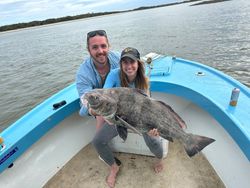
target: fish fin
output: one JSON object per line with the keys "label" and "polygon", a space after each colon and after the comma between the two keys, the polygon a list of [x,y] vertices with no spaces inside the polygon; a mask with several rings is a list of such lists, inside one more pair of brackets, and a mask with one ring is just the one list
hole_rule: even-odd
{"label": "fish fin", "polygon": [[215,141],[214,139],[203,136],[196,135],[190,134],[189,133],[189,137],[187,142],[185,144],[184,142],[184,147],[186,152],[189,156],[190,157],[194,156],[196,154],[202,150],[204,148],[211,143]]}
{"label": "fish fin", "polygon": [[117,125],[116,128],[119,136],[125,141],[126,141],[128,132],[126,127],[121,126]]}
{"label": "fish fin", "polygon": [[132,130],[136,133],[142,136],[142,133],[139,131],[134,127],[127,122],[119,116],[117,114],[115,117],[116,121],[119,120],[122,124],[123,126]]}
{"label": "fish fin", "polygon": [[134,91],[138,93],[148,97],[148,96],[144,90],[137,88],[133,88]]}
{"label": "fish fin", "polygon": [[163,135],[165,136],[163,138],[167,139],[168,141],[173,142],[173,138],[168,136]]}
{"label": "fish fin", "polygon": [[178,123],[181,129],[182,128],[183,129],[187,129],[187,126],[184,120],[173,110],[170,106],[165,103],[161,101],[156,101],[158,102],[166,107],[172,114],[175,119]]}

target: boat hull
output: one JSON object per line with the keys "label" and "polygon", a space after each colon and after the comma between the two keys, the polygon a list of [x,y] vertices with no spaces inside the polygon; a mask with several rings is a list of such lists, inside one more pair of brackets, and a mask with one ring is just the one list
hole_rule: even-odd
{"label": "boat hull", "polygon": [[[21,156],[15,163],[13,167],[4,171],[0,176],[0,187],[5,186],[13,188],[18,187],[41,187],[52,177],[76,154],[84,147],[90,143],[95,132],[95,120],[90,117],[81,118],[78,113],[74,113],[67,118],[50,131]],[[171,105],[176,112],[186,121],[188,128],[186,131],[214,138],[217,141],[202,150],[202,152],[213,167],[227,188],[228,187],[248,187],[250,181],[248,177],[250,173],[250,168],[248,160],[238,146],[230,136],[216,120],[208,113],[193,103],[182,98],[169,94],[154,92],[153,97]]]}
{"label": "boat hull", "polygon": [[[210,67],[191,61],[165,56],[151,54],[154,63],[147,67],[147,73],[150,77],[150,88],[154,98],[161,100],[171,106],[187,123],[189,132],[214,138],[216,141],[208,146],[202,151],[221,179],[227,187],[247,187],[250,183],[249,175],[250,173],[250,167],[249,163],[250,157],[250,121],[249,117],[250,111],[250,91],[247,87],[230,77]],[[78,114],[80,106],[75,84],[73,84],[66,88],[39,105],[1,133],[0,135],[4,140],[0,154],[0,187],[6,185],[10,187],[40,187],[82,148],[89,144],[95,132],[95,120],[91,117],[81,118]],[[229,105],[231,92],[234,87],[238,87],[241,91],[237,106],[233,107]],[[54,104],[61,101],[65,101],[64,105],[57,109],[53,108]],[[7,169],[6,168],[14,162],[14,167]]]}

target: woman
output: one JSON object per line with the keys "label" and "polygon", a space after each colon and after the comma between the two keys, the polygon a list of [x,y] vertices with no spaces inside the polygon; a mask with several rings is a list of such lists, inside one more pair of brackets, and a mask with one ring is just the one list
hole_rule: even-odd
{"label": "woman", "polygon": [[[149,84],[148,79],[145,74],[144,63],[140,59],[140,54],[137,49],[129,47],[123,50],[121,54],[120,68],[111,70],[106,80],[103,88],[121,87],[125,87],[138,88],[144,90],[149,96]],[[116,176],[119,170],[119,167],[116,163],[112,163],[112,161],[117,160],[110,153],[107,143],[113,138],[118,135],[115,126],[104,124],[104,120],[101,116],[97,116],[97,133],[93,141],[93,144],[98,152],[100,156],[107,164],[111,166],[111,170],[109,175],[107,178],[107,182],[110,187],[114,186],[115,182]],[[144,139],[151,152],[155,155],[158,160],[154,167],[155,172],[161,172],[163,168],[162,158],[163,156],[163,150],[162,145],[159,139],[159,134],[156,128],[142,135]]]}
{"label": "woman", "polygon": [[148,95],[149,93],[149,84],[148,79],[145,74],[144,64],[140,59],[140,55],[138,51],[134,48],[128,48],[124,49],[121,54],[120,67],[110,72],[106,80],[105,84],[103,88],[122,87],[127,87],[138,88],[144,90]]}

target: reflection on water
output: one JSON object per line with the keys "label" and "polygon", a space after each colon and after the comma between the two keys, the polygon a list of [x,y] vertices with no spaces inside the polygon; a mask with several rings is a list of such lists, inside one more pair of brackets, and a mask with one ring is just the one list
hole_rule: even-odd
{"label": "reflection on water", "polygon": [[190,6],[187,4],[119,14],[61,23],[39,27],[23,29],[23,30],[0,33],[0,79],[1,83],[0,92],[0,109],[1,113],[0,120],[0,131],[6,127],[35,106],[42,101],[74,81],[76,71],[83,59],[87,54],[85,41],[87,40],[85,36],[88,31],[101,28],[106,30],[109,36],[110,42],[113,49],[120,51],[125,47],[130,46],[138,48],[142,55],[151,52],[172,55],[200,62],[207,65],[214,67],[235,78],[249,87],[250,83],[250,39],[250,1],[239,0],[198,6]]}

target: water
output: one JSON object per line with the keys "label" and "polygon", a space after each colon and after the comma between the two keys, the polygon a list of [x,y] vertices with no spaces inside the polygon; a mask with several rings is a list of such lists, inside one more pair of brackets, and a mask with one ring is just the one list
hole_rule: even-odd
{"label": "water", "polygon": [[152,52],[171,55],[197,61],[204,64],[214,67],[235,78],[249,87],[250,83],[250,35],[250,2],[246,0],[234,0],[226,2],[192,7],[187,4],[112,15],[61,23],[39,27],[31,28],[15,31],[0,33],[0,107],[0,131],[7,127],[28,111],[48,97],[74,82],[76,72],[83,59],[88,55],[86,48],[86,33],[91,30],[100,29],[105,29],[108,34],[112,49],[120,51],[125,47],[130,46],[138,48],[142,55]]}

